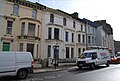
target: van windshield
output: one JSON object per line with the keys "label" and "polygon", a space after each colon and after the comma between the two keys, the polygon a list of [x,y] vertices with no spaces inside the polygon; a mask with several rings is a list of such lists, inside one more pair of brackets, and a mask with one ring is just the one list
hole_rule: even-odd
{"label": "van windshield", "polygon": [[118,53],[117,56],[120,56],[120,53]]}
{"label": "van windshield", "polygon": [[97,53],[95,52],[87,52],[89,53],[84,53],[79,57],[82,58],[91,58],[93,56],[97,57]]}

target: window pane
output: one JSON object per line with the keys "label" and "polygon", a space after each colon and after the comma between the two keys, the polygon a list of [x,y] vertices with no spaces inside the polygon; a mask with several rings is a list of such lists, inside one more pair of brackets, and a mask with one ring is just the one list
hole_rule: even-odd
{"label": "window pane", "polygon": [[85,35],[82,35],[82,41],[83,39],[82,43],[85,43]]}
{"label": "window pane", "polygon": [[81,36],[82,35],[78,34],[78,41],[80,44],[81,40]]}
{"label": "window pane", "polygon": [[81,48],[78,48],[78,57],[80,57],[81,53]]}
{"label": "window pane", "polygon": [[66,47],[66,58],[69,58],[69,47]]}
{"label": "window pane", "polygon": [[83,53],[85,50],[85,48],[83,48]]}
{"label": "window pane", "polygon": [[73,28],[75,28],[75,21],[73,21]]}
{"label": "window pane", "polygon": [[68,42],[68,32],[65,32],[65,41]]}
{"label": "window pane", "polygon": [[52,28],[48,28],[48,39],[51,39],[52,37]]}
{"label": "window pane", "polygon": [[12,27],[13,21],[7,21],[7,32],[5,33],[9,34],[12,34]]}
{"label": "window pane", "polygon": [[37,18],[37,11],[33,9],[32,12],[32,18],[35,19]]}
{"label": "window pane", "polygon": [[92,37],[92,42],[94,45],[94,37]]}
{"label": "window pane", "polygon": [[83,31],[83,25],[81,23],[81,31]]}
{"label": "window pane", "polygon": [[74,48],[71,48],[71,58],[75,57],[74,56]]}
{"label": "window pane", "polygon": [[74,33],[72,33],[72,42],[74,42]]}
{"label": "window pane", "polygon": [[14,6],[13,4],[13,13],[14,15],[18,15],[19,7],[19,6],[15,4]]}
{"label": "window pane", "polygon": [[48,45],[48,57],[51,57],[51,45]]}
{"label": "window pane", "polygon": [[35,24],[31,23],[29,23],[28,26],[28,35],[31,36],[35,36]]}
{"label": "window pane", "polygon": [[53,23],[54,23],[54,15],[52,14],[50,14],[50,22]]}
{"label": "window pane", "polygon": [[39,38],[39,34],[40,28],[38,24],[38,30],[37,35]]}
{"label": "window pane", "polygon": [[91,43],[90,38],[92,37],[88,36],[88,43]]}
{"label": "window pane", "polygon": [[21,27],[21,35],[24,35],[25,27],[25,22],[22,22]]}
{"label": "window pane", "polygon": [[20,42],[19,51],[23,51],[23,43],[21,43]]}
{"label": "window pane", "polygon": [[56,28],[54,30],[54,39],[58,39],[59,41],[59,30],[60,29]]}
{"label": "window pane", "polygon": [[63,18],[63,25],[66,26],[66,18]]}

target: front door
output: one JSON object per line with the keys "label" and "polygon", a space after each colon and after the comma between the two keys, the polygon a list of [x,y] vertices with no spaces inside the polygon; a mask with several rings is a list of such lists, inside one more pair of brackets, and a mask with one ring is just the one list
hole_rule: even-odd
{"label": "front door", "polygon": [[59,46],[55,46],[54,51],[54,58],[57,58],[58,60],[59,56]]}
{"label": "front door", "polygon": [[10,43],[3,42],[3,46],[2,51],[9,51],[10,49]]}
{"label": "front door", "polygon": [[27,52],[31,52],[32,56],[34,57],[34,44],[27,44]]}

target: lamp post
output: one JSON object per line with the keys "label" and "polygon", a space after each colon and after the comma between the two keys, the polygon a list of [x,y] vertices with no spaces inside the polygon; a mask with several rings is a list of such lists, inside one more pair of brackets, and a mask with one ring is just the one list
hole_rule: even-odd
{"label": "lamp post", "polygon": [[56,70],[57,64],[57,52],[58,54],[57,50],[59,50],[59,46],[54,45],[53,47],[54,51],[55,58],[54,56],[55,60],[55,64],[54,65]]}

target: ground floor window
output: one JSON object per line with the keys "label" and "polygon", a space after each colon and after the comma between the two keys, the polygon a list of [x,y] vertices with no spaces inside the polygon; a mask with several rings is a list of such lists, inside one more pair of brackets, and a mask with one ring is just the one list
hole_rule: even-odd
{"label": "ground floor window", "polygon": [[75,57],[74,56],[74,48],[71,48],[71,58]]}
{"label": "ground floor window", "polygon": [[80,57],[81,53],[81,48],[78,48],[78,57]]}
{"label": "ground floor window", "polygon": [[3,41],[3,46],[2,51],[10,51],[10,43],[4,42]]}
{"label": "ground floor window", "polygon": [[48,57],[51,57],[51,45],[48,45]]}
{"label": "ground floor window", "polygon": [[19,46],[19,51],[23,51],[23,43],[20,43]]}
{"label": "ground floor window", "polygon": [[69,47],[66,47],[66,58],[69,58]]}

